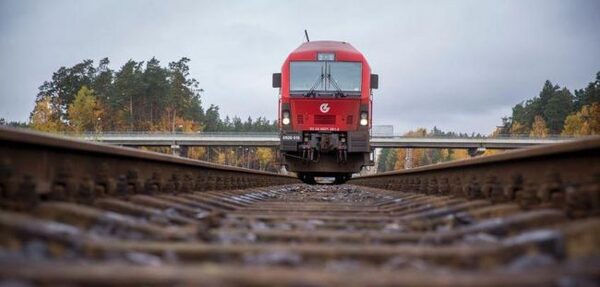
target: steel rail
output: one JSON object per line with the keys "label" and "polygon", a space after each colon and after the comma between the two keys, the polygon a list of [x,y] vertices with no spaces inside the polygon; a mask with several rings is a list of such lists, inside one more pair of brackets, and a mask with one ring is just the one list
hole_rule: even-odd
{"label": "steel rail", "polygon": [[352,178],[349,183],[353,184],[394,190],[419,192],[427,194],[489,199],[495,202],[517,201],[523,205],[550,204],[556,206],[564,206],[572,212],[585,212],[596,210],[600,205],[597,194],[600,182],[600,137],[596,136],[562,143],[504,152],[500,154],[426,166],[410,169],[383,173]]}
{"label": "steel rail", "polygon": [[598,139],[591,139],[404,171],[352,179],[353,185],[334,186],[291,184],[295,179],[268,173],[225,167],[169,156],[9,130],[0,130],[0,285],[5,286],[171,286],[175,285],[232,286],[558,286],[570,285],[595,286],[600,279],[600,180],[598,166]]}
{"label": "steel rail", "polygon": [[7,128],[0,128],[0,169],[3,192],[7,197],[21,198],[25,203],[40,195],[63,198],[73,198],[85,193],[89,200],[105,194],[130,194],[143,193],[150,194],[165,188],[175,187],[182,190],[232,189],[298,182],[295,178],[278,174],[222,165],[122,147],[64,138],[30,131]]}

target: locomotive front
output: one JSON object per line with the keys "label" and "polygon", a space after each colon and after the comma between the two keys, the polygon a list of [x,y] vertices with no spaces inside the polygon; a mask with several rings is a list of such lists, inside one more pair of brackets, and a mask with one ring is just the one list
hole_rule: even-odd
{"label": "locomotive front", "polygon": [[280,88],[279,109],[279,119],[281,143],[280,148],[282,163],[289,171],[296,172],[303,181],[313,184],[315,176],[335,177],[338,184],[346,181],[353,173],[360,172],[363,166],[372,165],[372,153],[369,141],[370,137],[372,102],[372,90],[378,87],[378,76],[373,74],[364,56],[348,43],[331,41],[314,41],[304,43],[289,55],[283,65],[281,73],[273,74],[273,87]]}

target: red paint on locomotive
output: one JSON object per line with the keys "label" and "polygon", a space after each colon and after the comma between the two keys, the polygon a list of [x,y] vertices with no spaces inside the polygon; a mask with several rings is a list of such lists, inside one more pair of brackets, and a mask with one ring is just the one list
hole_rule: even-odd
{"label": "red paint on locomotive", "polygon": [[279,123],[282,143],[281,148],[282,163],[289,171],[296,172],[305,182],[312,182],[315,176],[335,176],[338,182],[343,182],[353,173],[359,172],[363,166],[372,165],[371,150],[369,145],[372,105],[372,89],[377,88],[378,80],[377,75],[372,75],[370,66],[363,55],[348,43],[333,41],[316,41],[303,43],[287,57],[282,67],[281,74],[273,74],[273,87],[280,87],[279,112]]}

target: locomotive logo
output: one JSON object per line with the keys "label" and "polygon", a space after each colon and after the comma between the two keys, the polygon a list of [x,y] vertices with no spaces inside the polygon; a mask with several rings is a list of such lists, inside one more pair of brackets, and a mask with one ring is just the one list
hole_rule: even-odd
{"label": "locomotive logo", "polygon": [[320,105],[320,110],[322,113],[326,113],[330,111],[330,107],[329,107],[328,103],[324,103]]}

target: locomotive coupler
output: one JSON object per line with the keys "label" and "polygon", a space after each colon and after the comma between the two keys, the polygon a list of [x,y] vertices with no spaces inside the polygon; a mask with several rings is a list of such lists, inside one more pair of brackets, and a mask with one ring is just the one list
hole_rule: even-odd
{"label": "locomotive coupler", "polygon": [[337,162],[338,164],[342,163],[346,163],[348,158],[347,153],[347,149],[345,145],[344,144],[340,144],[337,149]]}
{"label": "locomotive coupler", "polygon": [[300,156],[305,162],[318,162],[320,154],[320,151],[309,143],[299,144]]}

